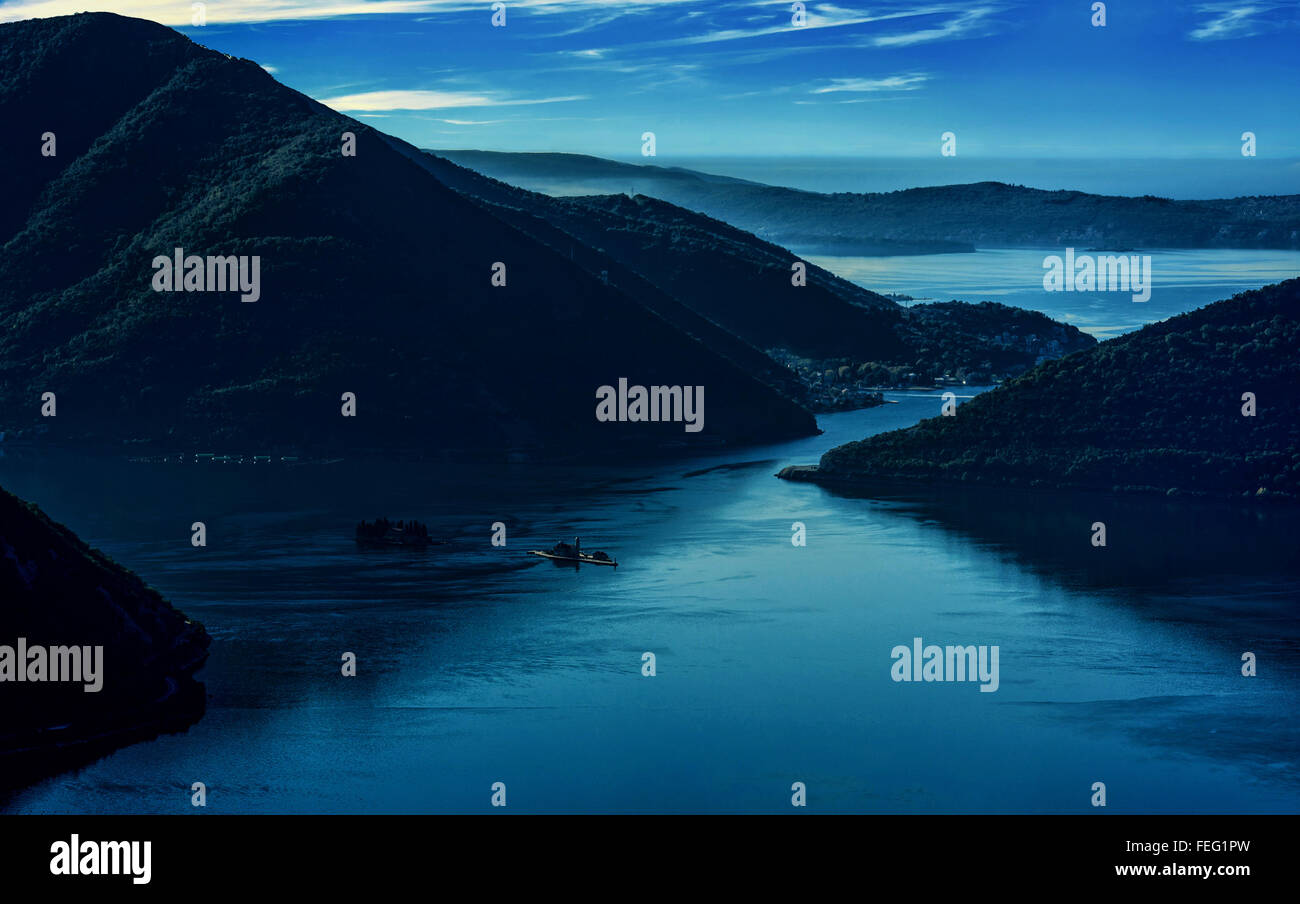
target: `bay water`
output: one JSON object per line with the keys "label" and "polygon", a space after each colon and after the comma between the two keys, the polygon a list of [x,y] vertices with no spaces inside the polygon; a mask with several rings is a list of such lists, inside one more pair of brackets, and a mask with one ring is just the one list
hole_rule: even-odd
{"label": "bay water", "polygon": [[[1093,783],[1106,783],[1108,812],[1294,812],[1300,808],[1300,736],[1293,721],[1300,695],[1300,560],[1294,511],[1099,494],[995,493],[912,488],[856,497],[774,478],[783,465],[813,463],[830,447],[938,414],[938,392],[889,392],[880,408],[820,416],[823,436],[651,464],[558,465],[348,461],[288,463],[245,463],[166,463],[0,447],[0,482],[141,576],[211,632],[207,714],[187,732],[137,744],[0,800],[5,813],[191,813],[190,784],[205,782],[209,812],[489,812],[493,783],[505,782],[509,812],[791,812],[792,783],[804,782],[810,811],[883,813],[1092,812]],[[1152,301],[1043,293],[1040,252],[1023,249],[921,257],[815,260],[871,288],[938,300],[987,298],[1042,310],[1104,337],[1297,272],[1300,255],[1288,252],[1160,252]],[[998,646],[998,691],[970,682],[895,682],[891,651],[920,637],[925,644]],[[360,549],[352,537],[356,521],[378,517],[420,519],[447,544],[422,551]],[[619,559],[619,568],[563,568],[526,553],[575,536]],[[1090,524],[1108,522],[1109,546],[1092,547]],[[206,522],[208,547],[190,545],[191,522]],[[357,654],[357,677],[341,676],[343,653]],[[1241,675],[1244,652],[1258,658],[1258,676]],[[505,523],[507,546],[492,546],[493,523]],[[656,675],[643,676],[644,653],[655,654]],[[801,524],[807,545],[791,544]]]}

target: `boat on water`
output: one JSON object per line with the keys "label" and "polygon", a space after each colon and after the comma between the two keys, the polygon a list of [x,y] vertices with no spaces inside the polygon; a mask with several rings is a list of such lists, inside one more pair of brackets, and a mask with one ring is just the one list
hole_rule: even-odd
{"label": "boat on water", "polygon": [[372,522],[361,521],[356,525],[355,538],[358,544],[369,546],[421,548],[433,545],[436,541],[429,536],[427,526],[417,521],[390,521],[384,517]]}
{"label": "boat on water", "polygon": [[573,545],[560,541],[550,550],[530,550],[528,554],[563,563],[601,565],[616,567],[619,563],[603,551],[597,550],[589,552],[582,552],[580,544],[580,538],[575,537]]}

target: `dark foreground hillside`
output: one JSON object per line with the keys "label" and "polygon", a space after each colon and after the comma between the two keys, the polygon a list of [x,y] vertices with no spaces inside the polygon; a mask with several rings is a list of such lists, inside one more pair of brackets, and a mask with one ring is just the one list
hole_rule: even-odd
{"label": "dark foreground hillside", "polygon": [[[525,230],[507,223],[446,186],[373,131],[278,83],[256,63],[213,52],[158,24],[103,13],[0,24],[0,193],[6,200],[0,229],[0,427],[7,437],[244,451],[396,449],[521,451],[539,454],[762,440],[812,434],[817,427],[810,413],[747,369]],[[609,423],[596,420],[596,390],[624,378],[632,385],[705,386],[703,430],[688,433],[681,423]],[[155,292],[152,262],[178,248],[188,255],[260,257],[260,298],[248,304],[235,292]],[[40,135],[57,135],[57,156],[42,156]],[[343,393],[355,394],[356,417],[343,417]],[[55,417],[42,413],[46,392],[56,397]],[[344,156],[343,136],[356,137],[356,156]],[[496,263],[505,264],[505,285],[491,283]]]}
{"label": "dark foreground hillside", "polygon": [[[929,482],[961,481],[993,484],[1142,490],[1221,497],[1274,497],[1300,501],[1300,423],[1293,398],[1300,383],[1300,278],[1238,295],[1042,365],[1022,377],[968,401],[953,417],[936,416],[908,429],[886,433],[829,450],[816,468],[787,468],[780,476],[829,484],[855,484],[884,479]],[[1255,416],[1243,416],[1245,393],[1254,394]]]}
{"label": "dark foreground hillside", "polygon": [[[0,648],[0,677],[0,790],[30,775],[85,759],[126,742],[188,725],[204,711],[203,689],[191,677],[206,659],[209,639],[203,626],[186,618],[141,579],[87,545],[66,528],[50,520],[39,509],[0,489]],[[31,657],[17,662],[19,638],[26,648],[104,647],[97,692],[86,692],[84,682],[16,681],[17,668],[27,676],[52,676],[52,656],[35,672]]]}

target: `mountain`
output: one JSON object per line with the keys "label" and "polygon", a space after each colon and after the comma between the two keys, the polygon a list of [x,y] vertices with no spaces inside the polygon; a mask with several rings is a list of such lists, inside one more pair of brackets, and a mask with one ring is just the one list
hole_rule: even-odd
{"label": "mountain", "polygon": [[[61,762],[84,759],[131,740],[185,727],[203,712],[203,688],[191,679],[206,659],[209,638],[203,626],[186,618],[143,581],[48,518],[39,509],[0,489],[0,677],[0,712],[0,789]],[[52,647],[104,647],[96,675],[91,681],[18,683],[6,668],[21,668],[31,677],[32,662],[39,657],[45,670],[54,669]],[[17,650],[21,642],[29,652],[40,647],[43,652],[20,661]],[[99,691],[86,692],[86,684],[100,684]]]}
{"label": "mountain", "polygon": [[[849,485],[898,480],[926,483],[968,482],[985,484],[1153,491],[1224,498],[1261,497],[1300,501],[1300,423],[1292,400],[1300,380],[1300,278],[1223,300],[1042,365],[1023,376],[968,401],[951,416],[937,416],[910,427],[830,449],[815,468],[787,468],[779,476],[831,485]],[[1253,416],[1246,416],[1246,393],[1253,394]]]}
{"label": "mountain", "polygon": [[[278,83],[257,64],[213,52],[155,23],[96,13],[0,25],[0,116],[13,140],[0,145],[0,189],[6,200],[0,238],[0,431],[50,440],[143,442],[175,448],[446,449],[521,450],[545,455],[614,448],[648,450],[659,444],[738,442],[812,434],[816,421],[797,403],[566,255],[445,185],[379,134]],[[680,423],[608,423],[595,418],[597,390],[624,377],[632,384],[706,387],[704,430],[693,434]],[[178,249],[197,256],[259,258],[260,298],[242,303],[238,292],[156,292],[154,260]],[[357,417],[342,417],[342,394],[355,393]],[[47,131],[55,134],[57,156],[39,154]],[[55,393],[55,417],[42,416],[45,393]],[[495,263],[505,264],[506,285],[491,284]],[[356,156],[344,156],[344,132],[355,135]]]}
{"label": "mountain", "polygon": [[[944,373],[979,373],[987,377],[1019,374],[1041,360],[1095,345],[1094,338],[1041,314],[994,304],[949,303],[906,307],[806,262],[806,286],[792,286],[792,265],[800,259],[792,252],[718,220],[650,197],[622,195],[554,198],[491,179],[428,152],[420,162],[443,183],[487,206],[494,214],[538,236],[551,229],[545,240],[562,252],[577,249],[577,259],[688,332],[704,337],[705,323],[722,330],[750,349],[761,349],[794,369],[804,385],[793,390],[756,359],[743,362],[757,375],[817,410],[833,407],[830,399],[853,383],[893,384],[910,371],[921,383]],[[848,368],[857,376],[825,386],[823,373]]]}
{"label": "mountain", "polygon": [[1074,247],[1113,250],[1132,248],[1300,248],[1300,195],[1189,201],[1095,195],[1076,191],[1048,191],[993,182],[918,188],[884,193],[817,193],[716,176],[679,168],[621,163],[576,155],[437,150],[437,154],[483,173],[534,190],[563,195],[636,191],[722,220],[803,253],[862,255],[971,251],[978,247]]}
{"label": "mountain", "polygon": [[[933,311],[909,310],[809,264],[806,286],[791,286],[793,253],[718,220],[646,197],[555,199],[499,183],[359,124],[279,84],[259,66],[205,49],[161,26],[104,13],[0,26],[0,114],[31,140],[0,146],[0,183],[14,200],[0,221],[0,436],[86,442],[118,441],[175,449],[199,447],[322,451],[470,449],[550,455],[776,439],[815,432],[814,411],[872,401],[866,385],[961,371],[1008,375],[1094,340],[1041,315],[985,306],[966,312],[961,330]],[[633,385],[706,386],[705,428],[691,434],[680,424],[607,423],[595,419],[596,391],[624,377]],[[154,264],[179,248],[192,255],[256,257],[261,281],[255,303],[241,303],[237,292],[156,292]],[[357,417],[342,417],[343,393],[355,393]],[[356,156],[342,153],[345,132],[356,136]],[[492,285],[496,264],[505,266],[505,285]],[[49,133],[57,153],[40,154]]]}
{"label": "mountain", "polygon": [[464,194],[489,202],[506,217],[518,210],[542,219],[651,280],[666,293],[759,348],[786,346],[802,354],[821,355],[860,353],[871,356],[896,354],[900,345],[891,332],[902,313],[899,304],[812,265],[808,265],[807,284],[794,292],[791,267],[798,255],[726,223],[650,197],[618,195],[559,199],[507,185],[430,154],[425,158],[440,180]]}

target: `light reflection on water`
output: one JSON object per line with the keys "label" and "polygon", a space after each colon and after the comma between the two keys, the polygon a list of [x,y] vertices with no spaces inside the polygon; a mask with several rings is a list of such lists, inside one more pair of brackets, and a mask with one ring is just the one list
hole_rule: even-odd
{"label": "light reflection on water", "polygon": [[[950,492],[910,498],[853,498],[772,478],[784,464],[813,462],[829,446],[937,413],[937,393],[893,393],[899,404],[821,418],[825,436],[683,462],[617,468],[343,463],[283,469],[175,467],[12,455],[0,459],[0,481],[141,575],[212,631],[208,714],[187,733],[137,745],[21,793],[8,808],[22,812],[188,812],[191,781],[207,782],[210,812],[485,812],[494,780],[508,783],[510,811],[788,811],[791,782],[807,783],[810,810],[873,812],[1087,812],[1092,781],[1106,781],[1111,812],[1296,811],[1297,704],[1296,559],[1282,553],[1295,528],[1289,511],[1243,516],[1192,505],[1082,497],[992,498]],[[974,684],[893,684],[889,649],[920,634],[927,642],[1000,645],[1001,690],[981,695]],[[356,520],[416,516],[452,543],[420,553],[357,549],[350,536]],[[524,552],[576,534],[619,558],[620,568],[562,569]],[[1103,505],[1109,513],[1111,559],[1097,567],[1087,528]],[[1259,678],[1239,676],[1241,650],[1260,656]],[[190,522],[207,521],[209,548],[189,546]],[[340,653],[357,652],[359,676],[339,678]],[[490,524],[507,522],[509,547],[490,547]],[[640,676],[642,652],[656,652],[658,677]],[[792,522],[807,524],[807,547],[790,545]]]}
{"label": "light reflection on water", "polygon": [[[813,263],[875,292],[900,292],[926,302],[957,300],[975,303],[987,300],[1041,312],[1103,339],[1227,298],[1238,292],[1300,276],[1300,251],[1215,249],[1175,250],[1144,249],[1127,253],[1151,256],[1152,292],[1148,302],[1133,302],[1133,292],[1046,292],[1043,287],[1043,257],[1063,254],[1063,248],[1043,249],[981,249],[975,253],[879,257],[805,256]],[[1077,246],[1075,254],[1120,252],[1097,252]]]}

